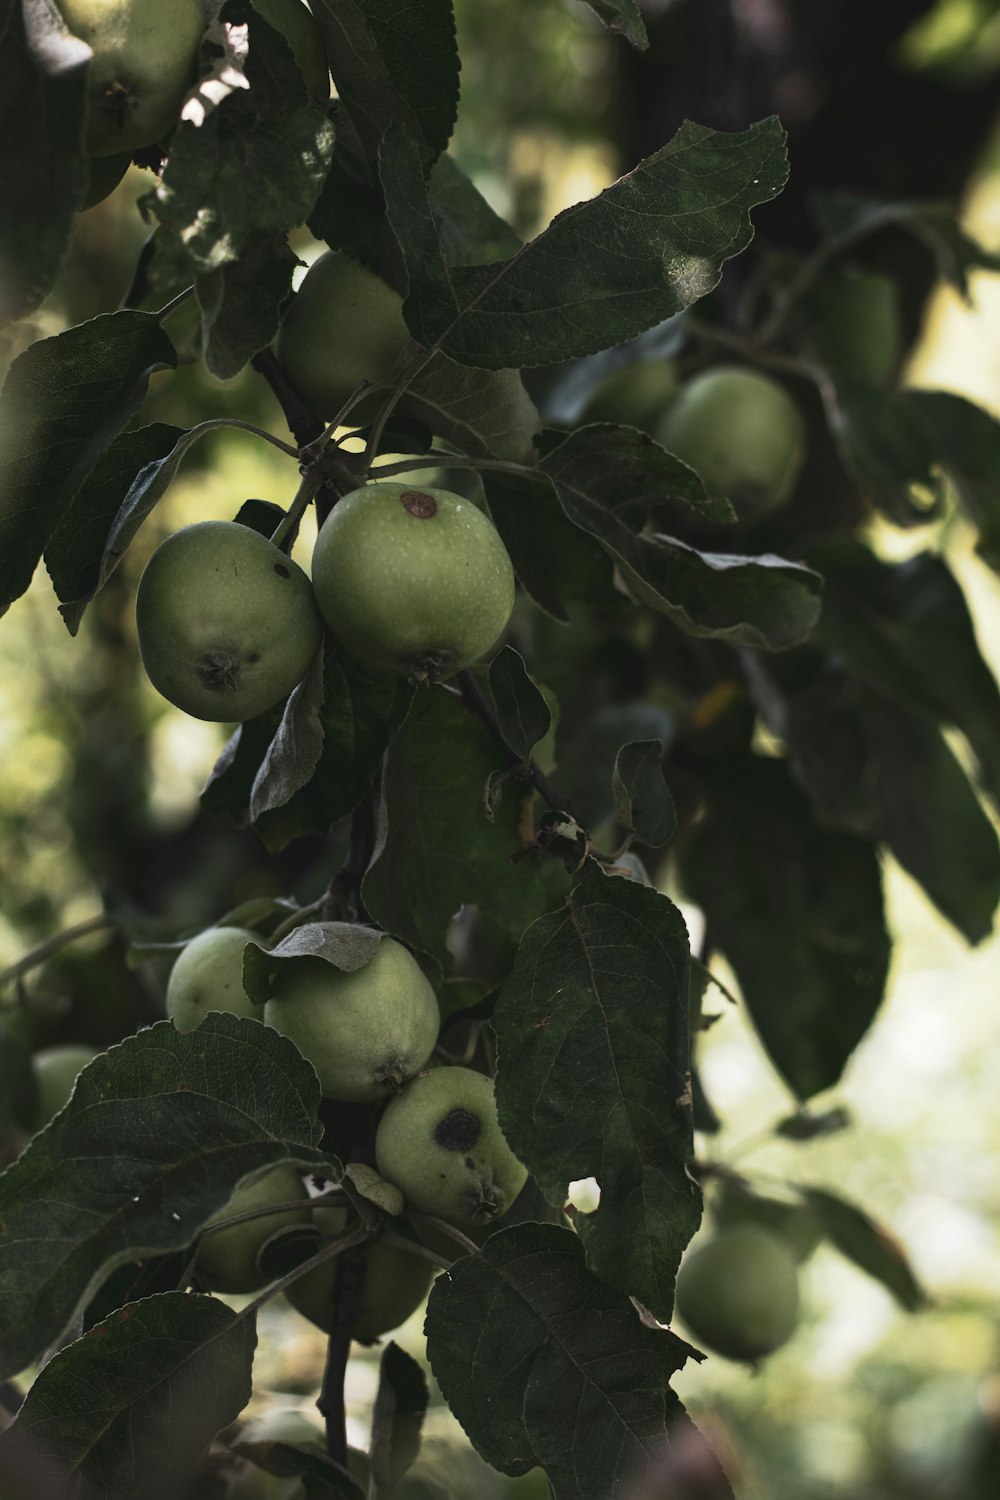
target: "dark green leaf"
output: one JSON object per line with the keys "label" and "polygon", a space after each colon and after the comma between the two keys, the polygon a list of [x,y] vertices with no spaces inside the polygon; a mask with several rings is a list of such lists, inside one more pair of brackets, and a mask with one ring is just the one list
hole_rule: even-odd
{"label": "dark green leaf", "polygon": [[372,1474],[377,1492],[388,1494],[391,1488],[411,1466],[419,1451],[421,1428],[429,1397],[427,1382],[421,1365],[391,1340],[381,1356],[379,1385],[373,1408],[371,1454]]}
{"label": "dark green leaf", "polygon": [[494,369],[552,364],[618,344],[690,305],[717,285],[724,261],[744,250],[752,238],[749,209],[778,195],[786,178],[784,133],[774,117],[737,134],[724,134],[687,122],[669,143],[596,198],[568,209],[511,259],[482,266],[447,266],[417,159],[401,128],[389,133],[382,151],[380,171],[390,221],[406,261],[411,286],[404,313],[412,333],[424,345],[437,346],[460,363]]}
{"label": "dark green leaf", "polygon": [[273,948],[249,944],[244,951],[243,979],[246,992],[253,1002],[263,1005],[271,996],[273,976],[280,962],[305,957],[322,959],[343,972],[353,972],[365,966],[374,956],[383,935],[376,930],[357,923],[333,922],[313,922],[296,927]]}
{"label": "dark green leaf", "polygon": [[904,393],[880,390],[855,380],[840,379],[836,387],[837,417],[833,429],[845,467],[854,475],[867,499],[901,528],[925,524],[938,514],[945,494],[938,458],[931,436]]}
{"label": "dark green leaf", "polygon": [[[284,848],[292,838],[311,833],[323,833],[340,818],[353,810],[365,795],[387,748],[409,711],[415,689],[400,678],[371,670],[327,642],[322,669],[323,699],[318,704],[313,694],[314,680],[308,678],[300,696],[291,699],[279,729],[262,761],[252,786],[250,804],[257,831],[274,852]],[[321,737],[321,750],[314,760],[317,731]]]}
{"label": "dark green leaf", "polygon": [[714,939],[735,969],[750,1017],[774,1065],[797,1096],[803,1100],[837,1083],[851,1054],[874,1020],[883,996],[891,944],[884,920],[879,866],[873,845],[850,836],[817,828],[783,761],[746,756],[718,760],[709,783],[709,809],[684,850],[682,870],[687,892],[702,907]]}
{"label": "dark green leaf", "polygon": [[69,242],[74,216],[85,196],[90,175],[82,147],[91,49],[69,33],[53,0],[4,0],[0,10],[0,139],[7,144],[0,162],[0,268],[0,327],[38,307],[53,285]]}
{"label": "dark green leaf", "polygon": [[[534,460],[534,441],[542,422],[516,370],[481,370],[462,366],[438,353],[425,365],[408,386],[400,409],[426,423],[432,432],[464,454],[487,457],[524,464]],[[411,363],[417,347],[409,343],[401,350],[396,371],[401,372]]]}
{"label": "dark green leaf", "polygon": [[60,611],[72,635],[76,635],[86,605],[100,586],[102,559],[110,530],[134,481],[146,466],[166,457],[183,436],[182,429],[159,423],[122,433],[104,452],[72,502],[61,523],[45,548],[44,560],[60,603]]}
{"label": "dark green leaf", "polygon": [[320,1166],[328,1159],[317,1149],[319,1086],[313,1069],[286,1039],[257,1021],[214,1012],[192,1033],[181,1035],[167,1021],[148,1027],[94,1060],[81,1073],[70,1103],[0,1178],[0,1277],[6,1293],[0,1301],[0,1376],[16,1374],[57,1338],[107,1275],[124,1262],[190,1245],[205,1222],[227,1202],[241,1177],[287,1159]]}
{"label": "dark green leaf", "polygon": [[[316,1447],[271,1440],[251,1440],[232,1443],[232,1451],[266,1473],[285,1480],[299,1479],[300,1483],[277,1486],[278,1495],[287,1495],[289,1491],[294,1500],[317,1500],[321,1497],[337,1496],[347,1500],[365,1500],[365,1492],[356,1478]],[[275,1487],[268,1486],[267,1494]]]}
{"label": "dark green leaf", "polygon": [[916,1279],[905,1252],[895,1239],[863,1210],[839,1196],[817,1188],[801,1189],[804,1198],[818,1216],[827,1236],[838,1250],[862,1270],[886,1287],[901,1307],[910,1312],[916,1311],[928,1303],[926,1295]]}
{"label": "dark green leaf", "polygon": [[942,558],[925,552],[897,565],[882,563],[860,541],[845,539],[813,547],[810,556],[825,577],[824,609],[817,635],[854,671],[932,722],[953,725],[963,733],[979,764],[983,780],[995,804],[1000,806],[1000,691],[979,650],[966,598]]}
{"label": "dark green leaf", "polygon": [[861,239],[891,227],[905,231],[924,243],[935,257],[941,275],[969,299],[969,273],[976,268],[1000,270],[1000,256],[986,250],[969,237],[962,228],[954,209],[948,205],[923,202],[897,203],[845,193],[815,195],[812,201],[815,216],[821,231],[836,251],[842,252]]}
{"label": "dark green leaf", "polygon": [[[259,17],[249,12],[249,52],[244,56],[228,55],[220,64],[225,80],[217,83],[219,101],[199,123],[183,120],[174,133],[167,167],[159,184],[142,202],[159,218],[167,239],[160,249],[168,263],[192,276],[217,276],[225,267],[238,262],[247,250],[258,260],[261,250],[251,248],[263,233],[272,244],[308,218],[319,195],[333,156],[334,128],[324,111],[312,101],[286,41]],[[238,314],[238,306],[224,307],[230,293],[238,305],[245,305],[244,278],[238,270],[233,285],[207,292],[210,318],[224,316],[224,342],[233,338],[232,321]],[[279,266],[270,254],[268,303],[273,305]],[[244,351],[231,343],[217,352],[229,362]],[[271,320],[271,310],[254,320],[255,337]],[[230,80],[242,70],[247,86],[238,87]]]}
{"label": "dark green leaf", "polygon": [[612,32],[622,33],[637,49],[646,50],[649,44],[644,21],[636,0],[585,0]]}
{"label": "dark green leaf", "polygon": [[197,276],[195,285],[202,316],[205,362],[211,373],[221,379],[231,378],[244,369],[254,354],[271,344],[278,330],[281,304],[291,291],[292,274],[298,262],[284,235],[273,233],[250,233],[238,260]]}
{"label": "dark green leaf", "polygon": [[553,719],[545,699],[526,670],[523,659],[512,647],[506,645],[490,664],[488,672],[489,689],[505,742],[522,762],[529,761],[535,746],[548,732]]}
{"label": "dark green leaf", "polygon": [[[812,629],[819,614],[819,576],[806,568],[770,554],[756,557],[702,552],[670,536],[643,534],[648,511],[671,494],[684,494],[683,484],[697,481],[692,472],[645,436],[631,429],[595,426],[579,429],[544,456],[540,468],[552,482],[564,512],[575,525],[595,536],[617,563],[632,596],[666,616],[693,635],[711,636],[760,649],[780,650],[802,641]],[[642,445],[641,468],[628,456],[622,440]]]}
{"label": "dark green leaf", "polygon": [[672,798],[664,777],[662,764],[664,748],[660,740],[634,742],[621,747],[616,758],[612,781],[618,823],[626,833],[634,834],[640,843],[653,847],[665,844],[671,837],[676,826],[676,815]]}
{"label": "dark green leaf", "polygon": [[173,346],[154,315],[130,311],[101,316],[29,347],[10,367],[0,406],[0,613],[27,589],[37,562],[64,519],[73,500],[104,451],[119,434],[144,397],[150,373],[159,365],[173,367],[177,362]]}
{"label": "dark green leaf", "polygon": [[961,396],[946,392],[911,390],[906,393],[906,400],[927,432],[932,451],[954,485],[959,503],[979,532],[977,549],[994,570],[1000,571],[1000,493],[996,477],[1000,470],[1000,423],[990,414]]}
{"label": "dark green leaf", "polygon": [[451,0],[425,0],[418,6],[401,7],[392,0],[317,0],[312,8],[322,32],[338,96],[342,99],[370,163],[376,162],[382,136],[390,125],[397,122],[426,159],[441,152],[447,144],[456,118],[459,87],[459,65]]}
{"label": "dark green leaf", "polygon": [[507,474],[489,473],[484,476],[491,516],[510,556],[518,581],[542,609],[562,623],[569,623],[569,608],[576,600],[596,604],[603,600],[615,601],[612,562],[595,538],[570,523],[552,494],[533,481],[526,481]]}
{"label": "dark green leaf", "polygon": [[545,1469],[556,1500],[633,1500],[642,1493],[684,1500],[731,1500],[731,1491],[718,1464],[668,1383],[696,1351],[671,1332],[643,1324],[630,1301],[586,1270],[579,1239],[559,1226],[528,1223],[494,1233],[477,1256],[461,1259],[432,1288],[426,1320],[429,1360],[446,1400],[482,1457],[503,1473],[520,1476],[536,1465]]}
{"label": "dark green leaf", "polygon": [[851,1124],[851,1116],[844,1106],[836,1106],[816,1113],[802,1109],[780,1121],[775,1127],[775,1134],[785,1139],[800,1142],[808,1142],[838,1132]]}
{"label": "dark green leaf", "polygon": [[201,804],[206,810],[223,812],[240,824],[247,822],[250,796],[254,782],[281,720],[281,712],[273,710],[239,726],[227,742],[220,755],[201,794]]}
{"label": "dark green leaf", "polygon": [[553,1206],[564,1205],[569,1182],[595,1176],[601,1188],[600,1208],[574,1220],[592,1270],[621,1291],[636,1297],[662,1321],[670,1320],[676,1269],[701,1216],[700,1194],[686,1167],[692,1153],[688,1012],[689,952],[684,920],[666,896],[630,880],[608,876],[591,860],[563,909],[537,919],[522,937],[513,969],[502,990],[492,1021],[498,1040],[497,1102],[503,1131]]}
{"label": "dark green leaf", "polygon": [[542,906],[540,878],[533,859],[510,862],[510,855],[521,852],[522,799],[507,795],[493,822],[483,811],[482,790],[497,759],[496,742],[486,727],[443,687],[432,687],[418,694],[408,720],[390,745],[385,764],[377,849],[363,887],[364,902],[373,919],[403,941],[447,964],[446,936],[453,915],[463,903],[475,904],[517,937]]}
{"label": "dark green leaf", "polygon": [[63,1500],[81,1494],[88,1500],[173,1500],[186,1491],[217,1432],[234,1420],[249,1400],[256,1335],[253,1319],[237,1314],[219,1300],[172,1292],[154,1296],[119,1310],[56,1356],[34,1381],[12,1426],[0,1436],[0,1472],[22,1474],[32,1486],[15,1493]]}
{"label": "dark green leaf", "polygon": [[485,264],[514,255],[523,243],[514,229],[492,209],[479,191],[450,154],[444,153],[435,163],[429,179],[430,202],[438,222],[438,229],[445,258],[449,265]]}

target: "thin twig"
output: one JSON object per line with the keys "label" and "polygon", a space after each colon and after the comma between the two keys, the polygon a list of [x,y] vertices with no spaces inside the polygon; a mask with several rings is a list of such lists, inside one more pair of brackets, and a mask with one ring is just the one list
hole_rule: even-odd
{"label": "thin twig", "polygon": [[367,1266],[368,1245],[362,1240],[342,1253],[334,1278],[332,1305],[332,1321],[321,1391],[316,1405],[325,1422],[327,1455],[332,1460],[347,1467],[347,1444],[344,1388],[353,1330],[358,1315]]}
{"label": "thin twig", "polygon": [[504,751],[511,766],[523,769],[527,777],[549,807],[555,811],[573,816],[571,803],[553,784],[532,759],[525,762],[508,744],[493,708],[474,673],[470,668],[455,674],[462,700],[467,708],[478,715],[489,729]]}
{"label": "thin twig", "polygon": [[153,316],[162,322],[181,306],[188,301],[193,294],[195,289],[193,285],[186,288],[171,300]]}
{"label": "thin twig", "polygon": [[427,1260],[439,1268],[445,1270],[450,1269],[452,1262],[425,1246],[393,1231],[386,1231],[381,1237],[382,1243],[411,1253]]}
{"label": "thin twig", "polygon": [[71,943],[96,932],[118,929],[118,919],[107,913],[84,921],[56,935],[32,950],[0,973],[0,986],[19,978]]}
{"label": "thin twig", "polygon": [[280,405],[300,451],[321,437],[325,430],[325,424],[306,404],[290,381],[271,350],[265,348],[252,357],[251,364],[267,381]]}
{"label": "thin twig", "polygon": [[479,1255],[480,1247],[454,1226],[443,1220],[431,1215],[416,1211],[407,1210],[405,1217],[418,1224],[423,1224],[453,1239],[460,1244],[466,1253]]}

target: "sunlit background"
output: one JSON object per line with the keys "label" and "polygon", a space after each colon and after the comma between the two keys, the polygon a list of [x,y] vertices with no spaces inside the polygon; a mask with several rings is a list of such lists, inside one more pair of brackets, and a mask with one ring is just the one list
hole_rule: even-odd
{"label": "sunlit background", "polygon": [[[850,1110],[849,1129],[808,1145],[777,1141],[768,1130],[792,1105],[737,1008],[722,1000],[704,1052],[704,1084],[726,1120],[721,1134],[700,1144],[703,1156],[738,1166],[778,1193],[788,1181],[826,1185],[863,1203],[904,1242],[933,1303],[917,1316],[900,1313],[884,1290],[823,1248],[803,1272],[805,1316],[798,1334],[756,1376],[714,1357],[680,1375],[677,1389],[718,1444],[743,1500],[985,1500],[1000,1472],[984,1455],[1000,1444],[1000,945],[996,936],[970,951],[904,873],[887,860],[888,915],[897,941],[888,1002],[832,1100]],[[296,464],[249,435],[216,436],[196,449],[75,640],[67,636],[43,572],[0,627],[0,968],[51,933],[101,911],[104,897],[132,899],[170,934],[196,927],[247,896],[313,879],[312,860],[289,856],[276,868],[254,850],[191,828],[195,802],[225,739],[224,731],[175,712],[148,687],[136,661],[132,601],[141,565],[165,533],[197,519],[230,517],[248,495],[286,504],[296,487]],[[457,3],[465,91],[455,153],[494,205],[528,235],[561,209],[600,190],[627,166],[612,130],[616,85],[610,45],[585,9],[569,0],[513,4]],[[75,246],[55,294],[1,352],[6,361],[34,339],[117,305],[147,231],[135,207],[150,178],[134,169],[111,198],[80,218]],[[908,373],[912,383],[964,393],[1000,415],[1000,278],[978,274],[970,307],[948,291],[937,293]],[[121,950],[103,940],[77,946],[46,972],[35,1000],[53,1037],[76,1017],[96,1042],[113,1038],[157,1013],[157,975],[145,974],[138,989],[116,983]],[[949,61],[975,79],[1000,64],[998,7],[983,0],[948,0],[909,37],[898,66],[929,67]],[[154,378],[147,419],[187,425],[215,414],[238,414],[282,433],[280,414],[260,379],[251,372],[223,386],[190,363],[179,375]],[[310,1405],[322,1372],[323,1340],[280,1306],[265,1315],[257,1367],[258,1405]],[[969,598],[982,650],[1000,674],[1000,583],[975,556],[965,525],[948,519],[931,538],[875,532],[886,555],[929,542],[944,549]],[[437,1466],[442,1495],[486,1497],[545,1490],[502,1481],[463,1448],[441,1407],[430,1416],[429,1463]],[[965,203],[966,226],[983,244],[1000,249],[1000,135],[986,148]],[[355,1357],[350,1370],[351,1440],[362,1445],[375,1378],[375,1352]],[[419,1316],[398,1337],[415,1354],[422,1350]],[[295,248],[308,263],[321,249],[303,233]],[[144,851],[154,849],[166,865],[150,871]],[[307,564],[310,538],[306,532],[296,555]]]}

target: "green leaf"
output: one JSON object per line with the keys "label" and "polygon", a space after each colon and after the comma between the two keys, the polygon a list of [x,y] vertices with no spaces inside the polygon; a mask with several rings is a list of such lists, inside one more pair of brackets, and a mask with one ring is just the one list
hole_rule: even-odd
{"label": "green leaf", "polygon": [[372,1473],[377,1493],[388,1494],[392,1487],[409,1469],[419,1453],[421,1429],[429,1397],[427,1382],[421,1365],[391,1340],[384,1349],[379,1365],[379,1384],[373,1408],[371,1454]]}
{"label": "green leaf", "polygon": [[435,215],[444,256],[449,265],[485,264],[514,255],[524,243],[516,231],[496,213],[449,153],[443,153],[434,164],[428,183],[431,206]]}
{"label": "green leaf", "polygon": [[594,537],[580,530],[569,521],[551,493],[535,482],[496,472],[483,475],[492,519],[511,558],[519,583],[539,606],[560,623],[568,623],[570,606],[578,600],[593,604],[621,602],[613,587],[612,561]]}
{"label": "green leaf", "polygon": [[794,1093],[803,1100],[837,1083],[853,1050],[869,1028],[882,1001],[891,945],[884,921],[879,864],[872,844],[814,826],[807,804],[780,759],[744,756],[718,759],[711,774],[707,815],[693,832],[682,856],[682,877],[688,893],[703,910],[714,939],[735,970],[749,1015],[771,1060]]}
{"label": "green leaf", "polygon": [[329,1159],[319,1150],[319,1086],[314,1071],[289,1041],[257,1021],[214,1012],[192,1033],[181,1035],[166,1021],[145,1029],[94,1060],[81,1072],[71,1101],[0,1178],[0,1285],[0,1379],[20,1371],[58,1337],[108,1274],[125,1262],[190,1245],[207,1219],[224,1206],[242,1177],[285,1159],[321,1166]]}
{"label": "green leaf", "polygon": [[626,833],[634,835],[640,843],[657,848],[669,841],[676,827],[676,815],[672,798],[664,777],[663,764],[664,745],[660,740],[635,742],[622,746],[617,755],[612,780],[618,823]]}
{"label": "green leaf", "polygon": [[6,0],[0,20],[0,139],[8,144],[0,161],[0,201],[4,205],[0,223],[0,328],[36,308],[51,289],[62,264],[72,230],[74,216],[86,194],[90,176],[82,145],[91,50],[85,43],[70,34],[51,0],[27,0],[23,5]]}
{"label": "green leaf", "polygon": [[523,801],[532,794],[528,787],[521,798],[507,796],[493,821],[484,816],[482,790],[497,761],[497,744],[485,726],[447,688],[431,687],[418,694],[408,720],[390,745],[385,762],[377,848],[362,889],[364,902],[373,920],[407,944],[448,964],[446,937],[454,913],[465,903],[477,905],[516,937],[543,905],[539,872],[533,859],[509,860],[523,848],[519,832]]}
{"label": "green leaf", "polygon": [[[870,387],[885,387],[897,372],[905,347],[897,287],[889,276],[852,267],[835,267],[812,280],[794,304],[787,321],[787,337],[810,358],[827,368],[838,379],[854,380]],[[800,263],[784,256],[776,257],[775,276],[786,284]]]}
{"label": "green leaf", "polygon": [[640,10],[635,0],[586,0],[586,2],[603,21],[611,31],[622,34],[639,50],[647,50],[649,45],[645,24]]}
{"label": "green leaf", "polygon": [[832,428],[845,466],[856,479],[865,497],[897,526],[908,527],[925,524],[939,515],[945,492],[943,479],[931,435],[904,393],[879,390],[871,386],[844,378],[836,383],[836,419]]}
{"label": "green leaf", "polygon": [[[250,1440],[231,1443],[232,1451],[264,1472],[279,1479],[292,1480],[299,1479],[300,1483],[276,1486],[279,1494],[284,1496],[289,1490],[296,1500],[317,1500],[321,1497],[336,1496],[348,1500],[365,1500],[365,1492],[356,1478],[317,1447],[272,1440]],[[275,1487],[269,1485],[265,1493],[271,1493]],[[240,1488],[250,1489],[250,1482]]]}
{"label": "green leaf", "polygon": [[367,965],[374,956],[382,936],[376,929],[356,923],[336,922],[313,922],[296,927],[276,945],[265,947],[249,943],[244,951],[243,978],[246,993],[254,1003],[262,1005],[271,998],[273,978],[281,962],[305,957],[325,960],[342,972],[353,972]]}
{"label": "green leaf", "polygon": [[[208,277],[241,260],[247,250],[258,262],[262,254],[261,234],[273,242],[308,219],[322,187],[333,156],[334,126],[311,98],[286,41],[259,17],[249,12],[249,50],[245,57],[230,55],[221,60],[222,80],[217,82],[219,101],[200,122],[182,121],[173,135],[166,171],[156,188],[141,201],[160,221],[166,239],[160,251],[188,276]],[[226,336],[231,340],[239,307],[225,308],[230,286],[205,291],[210,319],[224,315]],[[268,259],[268,303],[273,305],[278,269],[273,250]],[[236,271],[231,295],[244,307],[247,295],[243,273]],[[270,310],[253,320],[256,333],[272,319]],[[220,358],[235,358],[231,342],[228,348],[217,347]],[[243,87],[231,81],[242,73]]]}
{"label": "green leaf", "polygon": [[29,347],[10,367],[0,404],[0,614],[27,589],[38,560],[67,515],[72,502],[107,447],[117,437],[143,399],[151,372],[158,366],[175,367],[177,358],[173,346],[154,315],[131,311],[103,315]]}
{"label": "green leaf", "polygon": [[505,742],[522,762],[528,762],[536,745],[548,733],[552,720],[552,715],[544,697],[527,672],[523,659],[513,647],[505,646],[490,664],[488,671],[489,690]]}
{"label": "green leaf", "polygon": [[[281,851],[293,838],[312,833],[324,833],[334,822],[352,811],[366,794],[387,747],[408,714],[415,689],[404,680],[366,668],[328,639],[323,659],[289,701],[284,716],[254,778],[247,803],[257,830],[272,852]],[[318,685],[323,691],[319,701],[315,690]]]}
{"label": "green leaf", "polygon": [[927,1304],[928,1298],[915,1277],[904,1250],[894,1238],[862,1209],[839,1196],[824,1190],[810,1187],[800,1189],[805,1200],[817,1215],[827,1236],[838,1250],[860,1269],[883,1285],[905,1311],[914,1312]]}
{"label": "green leaf", "polygon": [[951,725],[960,730],[968,742],[994,805],[1000,806],[1000,690],[980,652],[965,596],[943,559],[924,552],[896,565],[881,562],[858,540],[845,538],[812,547],[809,556],[825,577],[824,609],[817,635],[851,670],[932,723]]}
{"label": "green leaf", "polygon": [[106,1500],[172,1500],[186,1492],[216,1433],[234,1420],[249,1400],[256,1335],[253,1320],[237,1314],[217,1299],[167,1292],[120,1309],[50,1361],[32,1385],[13,1424],[0,1437],[0,1469],[32,1481],[25,1494],[61,1497],[82,1492]]}
{"label": "green leaf", "polygon": [[101,566],[109,532],[135,480],[146,467],[170,454],[184,434],[180,429],[160,422],[122,433],[101,456],[45,548],[44,560],[60,603],[60,612],[72,635],[77,633],[86,605],[102,583]]}
{"label": "green leaf", "polygon": [[516,1477],[537,1465],[545,1469],[555,1500],[632,1500],[640,1494],[677,1497],[698,1495],[699,1500],[731,1500],[732,1493],[717,1462],[669,1385],[671,1378],[697,1351],[666,1329],[653,1328],[640,1321],[632,1304],[585,1269],[580,1241],[568,1230],[552,1225],[529,1223],[494,1232],[478,1255],[462,1259],[436,1281],[429,1299],[426,1323],[428,1358],[444,1397],[480,1454],[499,1471]]}
{"label": "green leaf", "polygon": [[592,860],[562,909],[537,919],[526,931],[494,1012],[493,1025],[498,1038],[497,1103],[503,1132],[552,1205],[562,1208],[571,1181],[595,1176],[601,1188],[601,1206],[592,1214],[575,1216],[575,1225],[593,1273],[646,1305],[661,1322],[671,1318],[676,1267],[702,1216],[700,1192],[686,1169],[693,1151],[689,1063],[688,993],[689,957],[687,934],[681,914],[664,895],[630,880],[605,875]]}
{"label": "green leaf", "polygon": [[784,133],[774,117],[737,134],[724,134],[686,122],[673,140],[596,198],[564,211],[549,227],[509,259],[481,266],[447,266],[417,160],[401,129],[388,132],[379,164],[388,216],[406,262],[411,289],[403,310],[414,338],[464,364],[493,369],[552,364],[621,343],[695,302],[718,284],[724,262],[745,249],[753,237],[749,209],[778,195],[786,178]]}
{"label": "green leaf", "polygon": [[[534,443],[542,421],[525,389],[518,370],[480,370],[462,366],[437,353],[409,383],[400,406],[401,412],[426,423],[435,434],[464,454],[519,463],[534,461]],[[402,373],[413,360],[417,345],[405,344],[397,362],[396,373]]]}
{"label": "green leaf", "polygon": [[[552,482],[563,510],[572,523],[595,536],[616,561],[633,598],[664,614],[692,635],[714,637],[760,649],[782,650],[805,639],[819,616],[819,575],[804,567],[770,554],[755,556],[702,552],[674,538],[660,534],[646,535],[643,529],[650,510],[669,495],[679,493],[691,471],[644,435],[629,429],[595,426],[578,429],[544,456],[539,468]],[[642,445],[642,467],[629,460],[618,435]],[[673,483],[665,476],[674,469]]]}
{"label": "green leaf", "polygon": [[931,449],[953,484],[959,503],[979,533],[977,550],[995,571],[1000,571],[1000,500],[996,480],[1000,467],[1000,423],[990,414],[963,397],[946,392],[911,390],[904,397],[926,431]]}
{"label": "green leaf", "polygon": [[232,378],[246,367],[253,355],[270,344],[279,330],[281,304],[291,291],[292,275],[299,260],[289,247],[283,233],[250,233],[238,260],[198,276],[195,282],[197,297],[202,314],[205,362],[211,373],[220,379]]}
{"label": "green leaf", "polygon": [[827,241],[824,251],[825,258],[831,253],[842,253],[862,239],[892,226],[912,235],[927,247],[934,256],[941,276],[952,284],[968,301],[970,297],[969,273],[976,268],[1000,270],[1000,255],[987,251],[966,234],[951,205],[922,202],[894,202],[846,193],[813,195],[812,201],[813,215]]}
{"label": "green leaf", "polygon": [[375,164],[384,131],[395,122],[401,125],[408,139],[418,145],[425,160],[440,153],[449,141],[457,113],[459,86],[459,64],[451,0],[424,0],[418,5],[401,7],[392,0],[317,0],[312,8],[324,39],[335,85],[370,163]]}

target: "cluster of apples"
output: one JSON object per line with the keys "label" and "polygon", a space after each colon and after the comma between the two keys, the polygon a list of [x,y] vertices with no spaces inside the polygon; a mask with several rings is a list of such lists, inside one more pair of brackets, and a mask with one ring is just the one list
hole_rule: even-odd
{"label": "cluster of apples", "polygon": [[[320,958],[282,960],[262,1020],[289,1038],[315,1069],[325,1098],[384,1107],[375,1134],[375,1160],[380,1175],[400,1190],[407,1208],[439,1218],[470,1234],[485,1229],[509,1209],[528,1176],[501,1135],[491,1079],[471,1069],[457,1066],[428,1067],[440,1024],[435,992],[414,957],[402,944],[383,936],[370,963],[353,972],[343,972]],[[312,1206],[300,1171],[284,1163],[240,1186],[204,1237],[197,1264],[204,1284],[225,1292],[251,1292],[267,1282],[260,1255],[276,1236],[308,1223],[326,1240],[344,1233],[346,1209]],[[262,1018],[242,988],[243,950],[260,937],[245,928],[219,927],[204,931],[186,946],[172,969],[167,991],[167,1013],[179,1031],[193,1031],[211,1010]],[[427,1260],[376,1239],[369,1251],[354,1337],[367,1342],[403,1322],[426,1295],[432,1273]],[[327,1333],[332,1325],[336,1257],[298,1279],[287,1291],[292,1305]],[[216,1222],[285,1203],[284,1211],[213,1230]]]}

